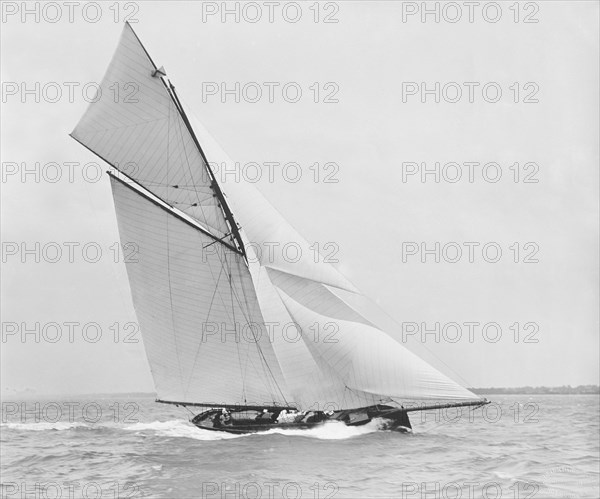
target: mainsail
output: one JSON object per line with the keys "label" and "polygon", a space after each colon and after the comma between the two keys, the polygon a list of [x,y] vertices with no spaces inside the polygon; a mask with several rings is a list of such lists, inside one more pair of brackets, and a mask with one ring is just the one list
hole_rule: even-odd
{"label": "mainsail", "polygon": [[159,396],[167,401],[200,402],[224,405],[287,405],[283,377],[266,333],[250,275],[241,255],[223,245],[216,245],[206,252],[205,247],[215,241],[205,233],[139,193],[121,180],[111,177],[121,241],[135,241],[137,251],[128,264],[127,269],[136,311],[144,337],[144,342]]}
{"label": "mainsail", "polygon": [[[125,102],[103,97],[92,103],[71,135],[127,177],[110,175],[121,240],[138,244],[138,260],[126,262],[133,300],[160,401],[205,405],[286,406],[317,409],[350,409],[382,404],[399,405],[415,400],[479,402],[476,395],[468,391],[406,349],[365,314],[366,298],[335,268],[321,259],[315,263],[310,246],[252,185],[241,182],[220,184],[213,174],[208,161],[232,163],[202,127],[192,123],[163,70],[158,70],[128,23],[100,88],[109,95],[110,88],[136,88],[136,101]],[[257,251],[275,241],[296,244],[300,256],[291,261],[278,252]]]}

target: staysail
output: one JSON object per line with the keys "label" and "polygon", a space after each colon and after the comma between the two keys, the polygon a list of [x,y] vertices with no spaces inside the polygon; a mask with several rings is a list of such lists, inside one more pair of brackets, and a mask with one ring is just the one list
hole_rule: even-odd
{"label": "staysail", "polygon": [[[229,182],[225,179],[222,186],[241,226],[241,231],[250,257],[249,263],[262,312],[266,321],[274,325],[274,347],[288,388],[295,402],[304,407],[333,407],[349,409],[382,403],[395,404],[417,401],[479,401],[479,397],[461,386],[402,346],[387,329],[378,326],[382,314],[373,313],[373,304],[333,266],[320,257],[316,262],[311,246],[281,215],[251,183]],[[191,121],[195,132],[212,161],[232,168],[235,164],[200,123],[192,117]],[[292,261],[281,251],[265,251],[275,241],[279,241],[280,247],[292,241],[300,250]],[[289,332],[292,322],[300,332],[298,340]]]}
{"label": "staysail", "polygon": [[[295,406],[300,408],[351,409],[383,403],[397,405],[413,400],[450,401],[477,401],[478,397],[408,351],[364,312],[365,297],[336,269],[321,258],[316,263],[310,246],[250,183],[220,183],[213,174],[208,161],[232,163],[201,125],[191,123],[163,69],[158,70],[128,23],[100,87],[99,99],[91,104],[71,135],[127,177],[110,175],[121,240],[137,244],[137,259],[126,263],[134,303],[159,400],[186,404],[264,406]],[[286,259],[282,252],[261,251],[274,242],[292,243],[300,249],[298,258]],[[114,89],[135,93],[115,100]]]}

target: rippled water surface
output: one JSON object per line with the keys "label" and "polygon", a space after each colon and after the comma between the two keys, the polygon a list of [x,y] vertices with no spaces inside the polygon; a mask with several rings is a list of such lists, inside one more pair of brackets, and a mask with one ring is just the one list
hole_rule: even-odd
{"label": "rippled water surface", "polygon": [[307,498],[389,497],[420,498],[496,497],[515,498],[600,498],[599,473],[599,397],[594,395],[488,396],[494,403],[484,409],[412,414],[413,434],[403,434],[380,430],[377,421],[356,429],[333,423],[311,430],[272,430],[262,434],[238,436],[197,429],[188,422],[189,414],[185,409],[155,403],[149,397],[87,398],[65,400],[3,401],[1,432],[2,497],[69,497],[268,498],[272,497]]}

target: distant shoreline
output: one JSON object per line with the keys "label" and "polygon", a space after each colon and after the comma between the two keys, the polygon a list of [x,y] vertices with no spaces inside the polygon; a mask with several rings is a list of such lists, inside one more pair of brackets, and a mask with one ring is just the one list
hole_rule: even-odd
{"label": "distant shoreline", "polygon": [[524,395],[539,394],[550,395],[554,394],[559,395],[567,395],[571,394],[576,395],[595,395],[600,394],[600,386],[596,385],[581,385],[574,387],[568,386],[552,387],[541,386],[535,387],[530,386],[511,388],[500,387],[478,388],[470,388],[469,390],[477,394],[520,394]]}
{"label": "distant shoreline", "polygon": [[[535,387],[528,386],[522,387],[499,387],[477,388],[469,388],[469,390],[478,395],[588,395],[600,395],[600,386],[596,385],[581,385],[574,387],[568,386],[552,387],[541,386]],[[44,394],[36,392],[32,390],[24,391],[5,391],[0,396],[1,399],[6,400],[38,397],[43,399],[76,397],[87,398],[104,398],[119,397],[156,398],[156,394],[152,392],[133,392],[85,394]]]}

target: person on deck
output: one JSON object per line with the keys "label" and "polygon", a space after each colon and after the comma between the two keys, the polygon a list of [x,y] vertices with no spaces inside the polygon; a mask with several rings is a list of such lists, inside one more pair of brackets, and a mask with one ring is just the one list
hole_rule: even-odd
{"label": "person on deck", "polygon": [[288,411],[288,410],[283,409],[278,418],[278,423],[293,423],[295,422],[298,415],[297,411],[293,410]]}
{"label": "person on deck", "polygon": [[221,416],[222,418],[222,412],[218,411],[213,417],[212,419],[213,427],[218,428],[220,428],[222,425]]}
{"label": "person on deck", "polygon": [[302,423],[305,417],[309,412],[307,411],[303,411],[296,414],[295,415],[294,422],[296,423]]}
{"label": "person on deck", "polygon": [[313,411],[312,411],[308,413],[303,422],[310,423],[316,422],[316,420],[317,413]]}
{"label": "person on deck", "polygon": [[258,422],[262,423],[266,423],[271,422],[271,416],[268,411],[267,409],[263,409],[262,413],[258,415],[255,419]]}
{"label": "person on deck", "polygon": [[223,408],[222,411],[222,424],[225,425],[230,425],[232,424],[232,420],[231,415],[227,409]]}
{"label": "person on deck", "polygon": [[318,423],[323,421],[327,419],[323,412],[319,411],[314,411],[308,414],[305,420],[306,423]]}

